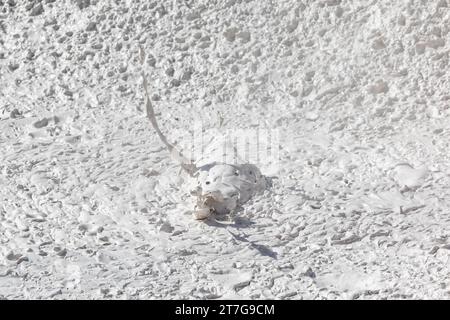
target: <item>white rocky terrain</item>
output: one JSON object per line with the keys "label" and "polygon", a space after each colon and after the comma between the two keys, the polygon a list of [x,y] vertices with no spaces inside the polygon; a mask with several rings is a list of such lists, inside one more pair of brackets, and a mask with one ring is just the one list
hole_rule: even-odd
{"label": "white rocky terrain", "polygon": [[[169,0],[165,1],[97,0],[0,0],[0,299],[449,299],[450,291],[450,0],[353,1],[347,0]],[[218,149],[214,139],[222,132],[256,132],[261,129],[274,134],[277,149],[256,164],[272,185],[252,198],[235,214],[197,222],[192,217],[192,201],[179,165],[172,160],[146,117],[139,58],[140,45],[146,52],[145,70],[159,124],[170,140],[188,144],[194,125],[200,123],[205,133],[204,148]],[[214,152],[192,153],[197,162],[214,160]]]}

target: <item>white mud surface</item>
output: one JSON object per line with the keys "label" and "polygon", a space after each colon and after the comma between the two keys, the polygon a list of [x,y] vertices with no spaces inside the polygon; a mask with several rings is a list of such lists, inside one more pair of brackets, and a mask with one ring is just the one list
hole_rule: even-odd
{"label": "white mud surface", "polygon": [[[241,299],[313,299],[450,298],[450,0],[356,1],[335,0],[305,1],[226,0],[120,1],[74,0],[0,0],[0,298],[151,299]],[[172,141],[182,141],[194,122],[201,120],[206,129],[224,128],[228,130],[266,128],[280,132],[279,158],[256,164],[263,174],[272,178],[272,187],[253,197],[229,220],[198,222],[191,217],[191,196],[184,186],[184,178],[146,118],[140,74],[139,45],[148,53],[145,67],[159,124]]]}

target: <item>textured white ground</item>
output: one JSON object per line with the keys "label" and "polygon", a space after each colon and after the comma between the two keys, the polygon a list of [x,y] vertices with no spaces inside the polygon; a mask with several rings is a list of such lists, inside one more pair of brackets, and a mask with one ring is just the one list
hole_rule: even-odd
{"label": "textured white ground", "polygon": [[[315,1],[217,0],[129,1],[69,0],[0,0],[0,298],[151,299],[243,299],[353,299],[450,298],[450,1],[323,0]],[[191,218],[188,192],[183,186],[183,177],[145,118],[138,50],[140,43],[148,55],[145,67],[160,125],[172,140],[182,141],[194,122],[203,121],[205,128],[218,128],[220,123],[229,130],[264,128],[280,131],[280,159],[258,164],[263,173],[274,178],[272,188],[253,198],[229,222],[197,222]]]}

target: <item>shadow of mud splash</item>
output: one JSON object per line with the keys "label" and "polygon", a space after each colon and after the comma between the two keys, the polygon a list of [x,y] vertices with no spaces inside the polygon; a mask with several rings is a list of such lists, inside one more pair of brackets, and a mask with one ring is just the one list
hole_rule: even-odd
{"label": "shadow of mud splash", "polygon": [[[204,223],[212,227],[217,227],[224,228],[238,241],[249,243],[251,247],[259,252],[263,256],[269,257],[273,259],[277,259],[277,253],[273,251],[270,247],[255,242],[248,239],[244,236],[233,233],[229,228],[234,228],[237,230],[251,227],[256,223],[245,217],[239,216],[234,217],[234,223],[231,224],[227,223],[220,223],[220,221],[227,221],[227,215],[220,215],[212,219],[205,220]],[[267,185],[267,189],[271,189],[273,186],[273,180],[279,178],[275,176],[270,177],[266,176],[265,177]],[[242,206],[238,206],[236,213],[240,213],[243,209]]]}
{"label": "shadow of mud splash", "polygon": [[238,219],[238,222],[234,224],[222,224],[214,220],[209,220],[204,222],[211,227],[216,227],[225,228],[237,241],[249,243],[251,247],[259,252],[263,256],[269,257],[273,259],[277,259],[277,253],[275,252],[267,246],[263,245],[247,239],[246,236],[238,235],[229,230],[230,227],[237,229],[249,227],[255,223],[249,220],[240,218],[242,219]]}

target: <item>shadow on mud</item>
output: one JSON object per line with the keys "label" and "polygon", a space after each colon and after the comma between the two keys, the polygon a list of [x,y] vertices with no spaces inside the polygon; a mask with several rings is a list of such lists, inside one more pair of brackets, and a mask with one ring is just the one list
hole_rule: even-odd
{"label": "shadow on mud", "polygon": [[204,222],[211,227],[217,227],[224,228],[232,235],[235,240],[248,243],[250,247],[256,250],[263,256],[269,257],[273,259],[277,259],[277,253],[275,252],[269,247],[265,245],[259,244],[255,242],[250,240],[245,236],[236,234],[228,229],[233,228],[237,229],[249,227],[255,223],[248,219],[240,217],[236,217],[233,224],[224,224],[220,223],[216,220],[209,220]]}

